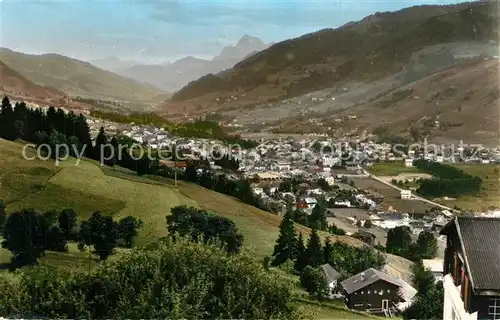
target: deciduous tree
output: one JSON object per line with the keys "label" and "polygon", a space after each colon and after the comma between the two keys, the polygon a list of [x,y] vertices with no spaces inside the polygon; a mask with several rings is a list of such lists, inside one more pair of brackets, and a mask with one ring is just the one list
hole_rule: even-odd
{"label": "deciduous tree", "polygon": [[21,211],[10,214],[4,226],[4,231],[3,235],[5,239],[2,244],[3,248],[10,250],[12,254],[12,262],[13,266],[18,267],[28,265],[36,264],[38,259],[43,255],[46,248],[45,243],[45,238],[46,230],[43,222],[39,215],[34,211],[30,209],[26,209]]}
{"label": "deciduous tree", "polygon": [[104,216],[99,212],[95,212],[88,220],[83,222],[80,227],[80,241],[85,245],[94,247],[93,253],[97,254],[101,260],[105,260],[113,253],[118,241],[118,226],[111,216]]}
{"label": "deciduous tree", "polygon": [[310,266],[306,266],[301,273],[300,278],[300,282],[302,286],[310,295],[320,300],[327,298],[329,289],[326,279],[324,275],[318,268],[314,268]]}
{"label": "deciduous tree", "polygon": [[433,233],[432,233],[428,231],[424,231],[419,234],[417,241],[417,245],[419,254],[420,254],[420,258],[425,259],[432,259],[435,257],[437,250],[437,240]]}
{"label": "deciduous tree", "polygon": [[409,251],[411,243],[412,245],[411,233],[409,227],[405,226],[401,226],[390,229],[387,235],[386,249],[388,253],[397,254],[395,255],[405,256]]}
{"label": "deciduous tree", "polygon": [[134,238],[138,235],[138,231],[143,224],[143,221],[132,216],[128,216],[123,218],[118,222],[118,226],[119,236],[124,243],[125,247],[130,248],[133,246]]}
{"label": "deciduous tree", "polygon": [[59,213],[58,220],[59,227],[60,227],[66,239],[71,240],[76,240],[77,234],[76,230],[75,229],[77,225],[77,217],[76,212],[72,209],[64,209]]}

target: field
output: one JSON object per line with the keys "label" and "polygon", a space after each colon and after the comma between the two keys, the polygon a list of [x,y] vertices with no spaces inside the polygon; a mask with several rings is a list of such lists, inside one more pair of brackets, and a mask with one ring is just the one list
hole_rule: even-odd
{"label": "field", "polygon": [[454,166],[474,176],[480,177],[483,181],[483,189],[478,195],[472,196],[462,196],[452,201],[438,201],[441,203],[448,206],[456,206],[463,210],[470,210],[474,211],[485,212],[490,209],[496,208],[500,208],[500,165],[496,164],[458,164]]}
{"label": "field", "polygon": [[[453,166],[465,171],[465,172],[483,179],[483,189],[478,195],[470,196],[462,196],[454,200],[442,200],[436,199],[435,201],[447,206],[452,207],[456,206],[462,210],[468,210],[484,212],[492,208],[500,208],[500,165],[496,164],[453,164]],[[369,169],[370,173],[388,181],[393,179],[400,180],[410,179],[422,173],[418,168],[412,167],[405,167],[403,163],[397,162],[381,162],[375,164]],[[387,189],[387,191],[381,192],[387,197],[394,200],[386,200],[389,204],[394,203],[403,208],[407,207],[404,200],[393,199],[399,197],[396,190],[390,190],[390,188],[376,181],[369,182],[360,180],[359,184],[355,182],[357,187],[365,188],[366,186],[380,190]],[[424,207],[429,205],[421,203]]]}
{"label": "field", "polygon": [[406,200],[400,199],[400,191],[389,186],[381,182],[368,177],[351,177],[350,180],[354,181],[355,187],[365,190],[372,190],[382,194],[385,198],[382,203],[383,207],[387,208],[391,207],[396,210],[402,212],[413,213],[411,212],[419,213],[423,213],[427,210],[433,208],[432,205],[422,201],[416,200]]}
{"label": "field", "polygon": [[[74,208],[81,219],[88,217],[92,212],[100,210],[117,218],[132,215],[142,219],[145,223],[139,234],[138,241],[139,245],[153,242],[167,233],[165,216],[170,213],[170,208],[179,205],[197,206],[233,220],[244,237],[246,250],[252,250],[258,260],[272,253],[281,218],[248,205],[242,203],[238,200],[185,182],[179,182],[177,189],[171,180],[158,177],[139,177],[132,171],[122,168],[103,168],[90,160],[81,161],[77,167],[74,159],[63,162],[56,168],[51,161],[25,160],[21,155],[22,144],[0,140],[0,198],[6,200],[8,213],[18,209],[31,207],[39,211],[68,208]],[[48,264],[67,269],[85,271],[98,263],[86,254],[78,251],[75,243],[69,243],[69,253],[47,252],[41,259],[41,264]],[[305,308],[314,312],[321,318],[353,318],[353,314],[340,307],[319,305],[310,301],[299,301]],[[397,276],[399,272],[405,275],[409,274],[409,262],[401,258],[388,255],[388,262]],[[363,245],[360,241],[346,236],[330,236],[333,241],[342,241],[355,246]],[[0,265],[8,263],[10,259],[10,252],[0,248]],[[296,228],[306,236],[310,230],[297,224]],[[118,253],[112,258],[120,258]],[[329,235],[321,233],[323,238]],[[32,155],[32,151],[27,152]]]}
{"label": "field", "polygon": [[406,167],[403,162],[398,161],[396,162],[382,162],[374,163],[372,167],[368,168],[368,171],[372,174],[378,176],[395,176],[406,173],[422,173],[418,168],[414,167]]}
{"label": "field", "polygon": [[4,176],[1,181],[0,197],[4,199],[9,211],[25,208],[33,208],[38,211],[59,210],[65,208],[73,208],[77,211],[79,218],[86,219],[95,211],[113,215],[118,218],[130,215],[143,219],[145,223],[138,237],[138,244],[146,244],[166,235],[166,225],[165,216],[170,213],[170,208],[180,205],[196,206],[196,202],[184,197],[177,189],[164,186],[159,182],[143,183],[139,182],[140,178],[126,175],[126,171],[118,171],[117,175],[128,176],[128,179],[105,174],[101,167],[90,161],[81,161],[77,167],[74,160],[62,161],[59,167],[52,166],[52,162],[32,161],[23,159],[19,146],[10,144],[5,150],[3,146],[5,141],[2,145],[2,156],[4,171]]}

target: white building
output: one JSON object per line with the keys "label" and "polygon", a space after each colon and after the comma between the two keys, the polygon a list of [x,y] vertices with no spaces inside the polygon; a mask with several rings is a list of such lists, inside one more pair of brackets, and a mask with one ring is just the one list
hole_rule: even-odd
{"label": "white building", "polygon": [[317,204],[317,200],[316,199],[311,197],[308,197],[304,199],[304,201],[307,205],[309,209],[313,209],[316,205]]}
{"label": "white building", "polygon": [[436,282],[438,281],[442,281],[444,280],[443,271],[443,267],[444,263],[443,259],[423,259],[422,262],[424,267],[430,271],[431,271],[434,277]]}
{"label": "white building", "polygon": [[412,190],[402,190],[401,189],[400,194],[401,199],[411,199],[412,194],[411,191]]}
{"label": "white building", "polygon": [[262,195],[264,192],[263,188],[259,187],[254,187],[252,190],[255,195]]}
{"label": "white building", "polygon": [[326,182],[327,182],[329,186],[333,186],[335,183],[335,178],[333,176],[329,176],[329,177],[324,178]]}
{"label": "white building", "polygon": [[405,167],[413,167],[413,159],[409,158],[407,159],[405,159]]}

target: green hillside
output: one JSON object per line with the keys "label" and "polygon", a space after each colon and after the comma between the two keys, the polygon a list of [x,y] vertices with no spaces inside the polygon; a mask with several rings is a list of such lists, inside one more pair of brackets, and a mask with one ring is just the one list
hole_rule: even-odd
{"label": "green hillside", "polygon": [[[80,219],[86,219],[93,212],[99,210],[116,218],[131,215],[144,220],[144,226],[139,230],[138,245],[151,244],[167,233],[165,216],[169,214],[171,208],[180,205],[196,206],[229,218],[233,220],[244,237],[245,247],[259,260],[272,253],[281,218],[240,202],[236,199],[200,187],[196,185],[180,182],[177,188],[173,186],[172,181],[163,178],[151,180],[146,177],[138,177],[134,172],[121,168],[101,167],[92,160],[83,160],[76,166],[76,159],[71,159],[63,162],[57,168],[52,161],[27,160],[22,157],[23,143],[0,140],[0,198],[6,202],[7,212],[23,208],[32,208],[40,212],[70,208],[74,208]],[[41,259],[41,263],[56,266],[64,269],[85,271],[96,266],[98,262],[89,259],[86,253],[79,252],[74,243],[70,243],[68,253],[49,252]],[[339,303],[317,303],[307,299],[303,290],[299,288],[296,291],[298,301],[302,306],[322,319],[327,318],[369,318],[363,314],[352,313]],[[388,263],[395,269],[407,273],[409,267],[401,262],[405,259],[388,256]],[[336,237],[332,236],[332,240],[343,241],[358,247],[361,241],[348,237]],[[0,248],[0,264],[10,262],[10,252]],[[292,281],[293,285],[297,286],[298,277],[284,276],[282,281]],[[34,150],[27,149],[26,155],[30,157],[36,156]],[[309,229],[302,226],[296,226],[301,232],[308,233]],[[120,251],[128,249],[120,249],[111,259],[120,259]]]}
{"label": "green hillside", "polygon": [[10,67],[24,76],[31,81],[37,84],[56,88],[74,97],[78,96],[87,97],[113,99],[125,101],[153,101],[160,95],[164,93],[162,91],[149,85],[143,84],[107,71],[102,70],[86,62],[55,54],[34,55],[30,55],[17,52],[4,48],[0,48],[0,59]]}

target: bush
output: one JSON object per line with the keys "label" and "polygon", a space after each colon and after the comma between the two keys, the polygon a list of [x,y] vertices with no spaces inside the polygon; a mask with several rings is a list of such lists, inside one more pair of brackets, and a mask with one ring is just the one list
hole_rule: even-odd
{"label": "bush", "polygon": [[243,243],[243,235],[240,234],[233,221],[224,217],[221,217],[193,207],[178,206],[171,209],[172,215],[167,216],[168,232],[173,235],[178,234],[182,236],[190,235],[194,241],[202,240],[206,242],[221,242],[229,253],[238,253]]}
{"label": "bush", "polygon": [[42,317],[59,318],[159,318],[185,319],[206,318],[214,319],[233,318],[278,319],[301,319],[302,315],[295,306],[291,286],[280,279],[278,275],[266,272],[261,264],[252,257],[244,254],[232,255],[217,246],[193,242],[185,238],[171,239],[167,238],[153,248],[147,249],[134,249],[122,255],[119,259],[111,259],[102,263],[90,274],[63,273],[43,267],[36,267],[17,274],[12,282],[8,281],[11,274],[0,274],[0,315],[11,316],[19,312],[36,314],[38,318]]}
{"label": "bush", "polygon": [[22,282],[22,276],[19,272],[14,272],[0,271],[0,316],[13,315],[24,313],[26,306],[25,302],[28,297],[24,286]]}
{"label": "bush", "polygon": [[329,289],[325,277],[319,269],[313,268],[310,266],[306,266],[301,273],[300,278],[300,283],[310,295],[316,298],[321,300],[327,297]]}

